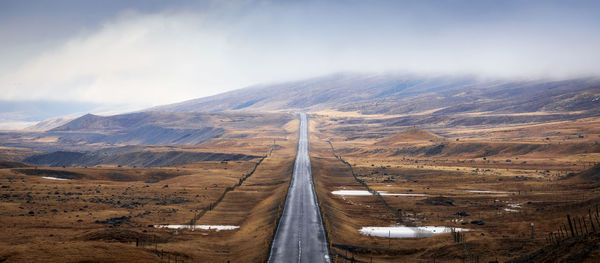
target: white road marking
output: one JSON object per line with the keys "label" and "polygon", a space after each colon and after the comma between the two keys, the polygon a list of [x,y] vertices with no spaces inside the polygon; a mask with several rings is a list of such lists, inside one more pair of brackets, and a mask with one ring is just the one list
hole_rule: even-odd
{"label": "white road marking", "polygon": [[301,261],[302,248],[301,247],[301,240],[299,240],[298,243],[299,250],[298,254],[299,252],[298,257],[298,262],[300,263]]}

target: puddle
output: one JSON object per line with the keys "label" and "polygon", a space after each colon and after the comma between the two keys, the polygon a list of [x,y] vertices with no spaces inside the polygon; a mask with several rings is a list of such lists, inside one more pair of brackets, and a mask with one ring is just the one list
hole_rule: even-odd
{"label": "puddle", "polygon": [[227,225],[155,225],[155,228],[159,228],[180,229],[189,229],[214,230],[218,231],[223,230],[234,230],[239,228],[239,226]]}
{"label": "puddle", "polygon": [[496,191],[477,190],[466,190],[466,192],[475,193],[492,194],[513,194],[514,192]]}
{"label": "puddle", "polygon": [[46,176],[42,176],[42,178],[52,180],[58,180],[62,181],[71,180],[69,179],[62,178],[52,177]]}
{"label": "puddle", "polygon": [[[453,228],[442,226],[424,226],[418,227],[396,226],[389,227],[362,227],[359,231],[362,235],[371,236],[383,237],[400,238],[423,238],[451,232]],[[454,228],[454,230],[458,232],[465,231],[469,231],[468,229],[460,228]]]}
{"label": "puddle", "polygon": [[[336,195],[349,196],[367,196],[372,195],[371,193],[365,190],[338,190],[336,191],[332,191],[332,194]],[[399,196],[416,197],[420,197],[429,196],[426,194],[405,194],[393,193],[389,193],[386,191],[379,191],[379,194],[383,196]]]}

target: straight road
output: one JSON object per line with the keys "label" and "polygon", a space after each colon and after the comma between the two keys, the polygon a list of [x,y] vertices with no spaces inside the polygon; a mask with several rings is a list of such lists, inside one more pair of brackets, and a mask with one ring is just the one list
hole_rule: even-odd
{"label": "straight road", "polygon": [[315,192],[312,179],[310,159],[308,153],[308,130],[307,117],[305,113],[300,113],[300,128],[298,148],[291,184],[287,196],[282,216],[274,238],[269,258],[269,262],[330,262],[327,243]]}

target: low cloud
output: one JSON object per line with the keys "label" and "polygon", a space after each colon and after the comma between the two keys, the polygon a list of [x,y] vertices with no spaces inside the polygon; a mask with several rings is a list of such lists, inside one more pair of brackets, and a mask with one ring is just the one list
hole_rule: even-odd
{"label": "low cloud", "polygon": [[[537,11],[527,7],[518,8],[501,16],[497,14],[481,15],[444,13],[443,7],[435,13],[418,7],[406,8],[399,6],[366,8],[358,4],[349,7],[333,4],[275,4],[267,2],[256,6],[243,5],[192,11],[172,10],[149,14],[127,12],[110,19],[95,30],[70,37],[62,45],[46,50],[22,63],[20,67],[0,72],[1,100],[40,100],[79,101],[150,106],[210,95],[255,84],[284,81],[342,71],[383,72],[397,71],[428,74],[474,74],[494,77],[559,78],[595,75],[600,71],[600,39],[596,20],[592,21],[572,10],[562,13],[556,9]],[[565,22],[535,18],[557,14]]]}

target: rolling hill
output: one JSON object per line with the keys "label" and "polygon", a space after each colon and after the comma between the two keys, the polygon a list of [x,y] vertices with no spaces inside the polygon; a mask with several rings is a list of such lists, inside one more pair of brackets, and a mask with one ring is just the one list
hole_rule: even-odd
{"label": "rolling hill", "polygon": [[354,74],[346,73],[278,84],[254,86],[217,95],[154,108],[152,110],[172,112],[264,111],[292,111],[296,110],[315,111],[327,109],[334,109],[342,111],[357,111],[364,114],[411,114],[427,112],[433,115],[452,115],[470,113],[518,113],[545,112],[553,118],[561,118],[560,113],[569,112],[577,112],[582,115],[592,115],[597,116],[600,112],[600,78],[583,78],[563,80],[523,80],[485,79],[469,76],[446,76],[428,77],[412,75],[390,74]]}
{"label": "rolling hill", "polygon": [[[243,132],[263,126],[280,127],[296,117],[292,113],[298,111],[308,111],[316,114],[332,110],[350,115],[331,119],[334,130],[353,135],[349,137],[389,136],[398,133],[398,129],[414,127],[431,130],[460,127],[494,127],[581,119],[600,116],[600,78],[582,78],[562,80],[520,80],[484,79],[471,76],[422,76],[402,74],[367,74],[343,73],[290,82],[249,87],[212,96],[152,108],[138,112],[108,116],[88,114],[66,122],[62,119],[38,126],[41,131],[15,132],[0,132],[0,146],[25,148],[48,151],[93,151],[108,147],[118,147],[128,145],[196,145],[225,136],[246,136]],[[397,142],[417,136],[424,141],[436,141],[441,138],[410,130],[388,140]],[[378,130],[379,134],[363,133],[366,128],[365,124],[391,128]],[[385,117],[379,118],[353,118],[350,113],[368,115],[377,114]]]}
{"label": "rolling hill", "polygon": [[279,113],[264,114],[235,112],[209,113],[191,113],[146,111],[133,113],[108,116],[99,116],[91,114],[87,114],[58,127],[42,132],[0,132],[0,140],[3,146],[12,147],[22,147],[50,151],[92,151],[107,147],[116,147],[128,145],[196,145],[221,136],[225,136],[232,131],[253,129],[262,125],[280,127],[295,117],[291,114]]}
{"label": "rolling hill", "polygon": [[381,144],[392,145],[405,142],[435,142],[444,140],[443,137],[422,129],[414,128],[410,128],[396,134],[382,139],[377,142],[377,144]]}

